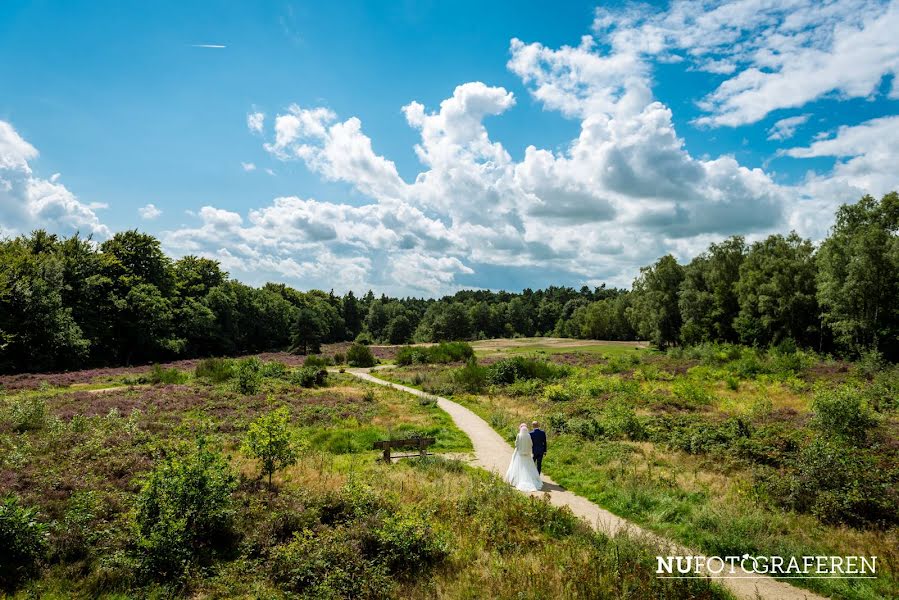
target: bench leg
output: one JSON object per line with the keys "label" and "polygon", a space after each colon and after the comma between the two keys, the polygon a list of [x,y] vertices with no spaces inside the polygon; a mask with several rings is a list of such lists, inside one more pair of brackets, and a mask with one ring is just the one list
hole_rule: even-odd
{"label": "bench leg", "polygon": [[383,455],[383,459],[386,464],[390,464],[391,462],[391,454],[390,449],[389,447],[384,449]]}

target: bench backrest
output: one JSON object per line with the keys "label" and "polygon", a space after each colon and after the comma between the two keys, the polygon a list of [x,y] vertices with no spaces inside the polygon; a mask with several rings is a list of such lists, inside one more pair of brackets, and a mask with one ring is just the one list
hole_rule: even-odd
{"label": "bench backrest", "polygon": [[393,440],[378,441],[374,443],[374,449],[416,449],[433,445],[436,441],[435,438],[412,438]]}

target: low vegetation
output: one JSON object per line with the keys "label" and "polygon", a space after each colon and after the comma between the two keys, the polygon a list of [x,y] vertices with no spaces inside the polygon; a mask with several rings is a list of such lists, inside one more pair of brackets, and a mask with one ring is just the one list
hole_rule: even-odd
{"label": "low vegetation", "polygon": [[899,451],[895,442],[899,426],[895,402],[890,399],[899,385],[899,368],[882,362],[847,364],[784,343],[769,350],[715,343],[660,352],[650,350],[610,354],[606,359],[578,366],[562,364],[563,355],[552,353],[510,356],[487,365],[412,365],[380,372],[379,376],[451,397],[472,409],[511,441],[518,423],[538,419],[546,424],[551,441],[544,467],[550,478],[616,513],[711,554],[876,555],[881,569],[877,580],[804,579],[796,583],[839,598],[893,597],[899,593]]}

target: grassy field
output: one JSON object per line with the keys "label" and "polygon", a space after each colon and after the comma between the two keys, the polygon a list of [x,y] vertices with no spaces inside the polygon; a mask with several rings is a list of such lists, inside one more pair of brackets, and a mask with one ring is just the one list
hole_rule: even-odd
{"label": "grassy field", "polygon": [[[513,491],[492,476],[438,455],[470,451],[470,442],[433,403],[334,373],[323,386],[301,387],[302,369],[267,360],[252,368],[224,361],[207,367],[205,378],[194,375],[204,365],[198,361],[162,368],[73,373],[43,378],[0,377],[5,390],[0,398],[0,586],[15,598],[245,597],[272,598],[726,598],[727,594],[703,581],[669,581],[653,578],[656,550],[637,540],[599,536],[568,512]],[[271,489],[261,474],[261,464],[247,449],[248,430],[283,407],[287,414],[286,440],[298,454],[298,461],[275,470]],[[437,458],[391,465],[377,463],[372,441],[412,435],[435,436]]]}
{"label": "grassy field", "polygon": [[517,354],[558,355],[568,355],[572,357],[589,356],[593,357],[637,354],[649,347],[643,342],[620,342],[614,341],[580,340],[565,338],[536,338],[495,339],[475,341],[471,345],[479,358],[494,358]]}
{"label": "grassy field", "polygon": [[877,555],[880,575],[876,580],[803,579],[798,584],[839,598],[889,598],[898,596],[899,542],[899,456],[897,406],[899,371],[830,361],[802,353],[763,353],[732,347],[711,347],[690,352],[666,355],[644,350],[597,355],[597,361],[572,362],[551,351],[525,356],[508,350],[505,359],[488,358],[489,366],[415,365],[378,373],[381,377],[448,396],[472,409],[511,441],[517,423],[537,419],[547,425],[551,447],[543,466],[555,481],[620,515],[711,554],[812,555]]}

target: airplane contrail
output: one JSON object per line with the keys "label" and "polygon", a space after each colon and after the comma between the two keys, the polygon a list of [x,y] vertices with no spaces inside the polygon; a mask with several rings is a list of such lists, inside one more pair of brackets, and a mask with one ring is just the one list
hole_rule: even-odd
{"label": "airplane contrail", "polygon": [[197,48],[223,49],[227,47],[225,45],[211,44],[193,44],[192,47]]}

